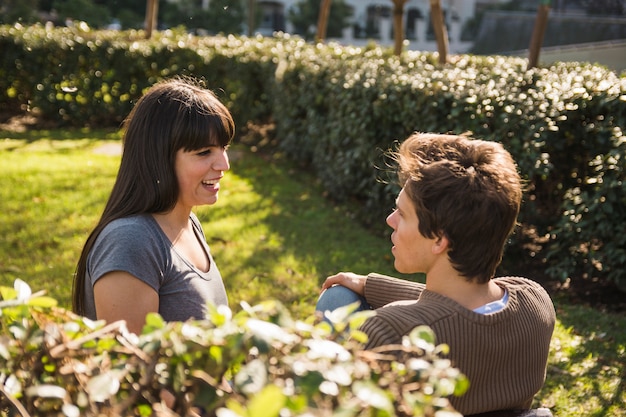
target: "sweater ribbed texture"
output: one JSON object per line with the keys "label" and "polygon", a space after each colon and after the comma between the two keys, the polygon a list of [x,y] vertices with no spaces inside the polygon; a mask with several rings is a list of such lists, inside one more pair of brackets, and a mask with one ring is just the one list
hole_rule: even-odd
{"label": "sweater ribbed texture", "polygon": [[550,341],[556,320],[554,307],[548,293],[536,282],[518,277],[506,277],[493,279],[498,285],[509,290],[509,299],[504,309],[492,314],[484,315],[469,310],[449,298],[425,289],[425,285],[376,274],[370,274],[366,282],[365,297],[368,303],[377,310],[376,316],[366,320],[361,329],[370,337],[365,347],[369,349],[383,345],[400,343],[403,336],[419,325],[428,325],[435,333],[438,343],[445,343],[451,348],[448,357],[457,368],[466,375],[470,382],[470,389],[462,396],[449,398],[453,406],[461,414],[472,414],[496,410],[529,408],[535,395],[544,384]]}

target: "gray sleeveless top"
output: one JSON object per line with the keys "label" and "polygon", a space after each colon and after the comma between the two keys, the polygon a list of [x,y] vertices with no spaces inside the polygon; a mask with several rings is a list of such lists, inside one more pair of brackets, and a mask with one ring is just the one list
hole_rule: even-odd
{"label": "gray sleeveless top", "polygon": [[204,319],[207,312],[207,303],[218,305],[227,305],[228,301],[221,275],[212,257],[199,221],[193,212],[190,217],[195,232],[209,258],[210,268],[208,272],[200,271],[178,253],[153,217],[148,214],[138,215],[115,220],[106,226],[98,237],[87,259],[87,272],[85,290],[85,316],[92,319],[96,318],[93,288],[96,281],[107,273],[115,271],[126,271],[150,286],[159,294],[159,314],[167,321],[185,321],[190,318]]}

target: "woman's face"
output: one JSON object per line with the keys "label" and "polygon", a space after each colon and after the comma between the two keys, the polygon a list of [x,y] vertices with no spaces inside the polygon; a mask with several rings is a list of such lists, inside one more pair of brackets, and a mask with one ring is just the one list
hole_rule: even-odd
{"label": "woman's face", "polygon": [[216,203],[218,198],[218,192],[220,188],[220,181],[226,171],[230,169],[229,161],[226,148],[217,145],[192,151],[185,151],[181,148],[176,155],[175,166],[176,174],[179,186],[179,195],[177,204],[182,205],[190,209],[195,206],[206,205],[210,205]]}

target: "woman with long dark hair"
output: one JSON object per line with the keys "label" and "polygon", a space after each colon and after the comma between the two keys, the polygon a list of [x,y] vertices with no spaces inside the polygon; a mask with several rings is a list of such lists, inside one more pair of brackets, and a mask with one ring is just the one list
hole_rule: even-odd
{"label": "woman with long dark hair", "polygon": [[217,201],[221,178],[229,168],[227,149],[234,135],[234,124],[231,114],[212,92],[191,79],[177,78],[158,82],[140,98],[124,124],[123,152],[116,180],[101,218],[84,245],[77,267],[73,287],[73,311],[93,319],[103,319],[107,321],[125,320],[130,331],[140,334],[147,313],[158,312],[167,321],[184,321],[191,318],[205,318],[208,303],[227,306],[228,301],[221,275],[212,257],[200,223],[192,210],[193,206],[210,205]]}

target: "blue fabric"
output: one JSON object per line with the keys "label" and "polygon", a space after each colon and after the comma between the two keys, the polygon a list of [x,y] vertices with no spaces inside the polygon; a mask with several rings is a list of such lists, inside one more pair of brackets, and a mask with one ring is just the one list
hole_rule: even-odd
{"label": "blue fabric", "polygon": [[319,297],[316,307],[316,311],[326,312],[327,311],[333,311],[338,308],[343,307],[358,301],[360,304],[356,311],[371,310],[371,306],[366,302],[365,298],[351,290],[340,285],[336,285],[325,290]]}
{"label": "blue fabric", "polygon": [[484,305],[473,310],[475,312],[481,314],[492,314],[501,310],[505,308],[508,301],[509,295],[506,289],[504,295],[501,299]]}

